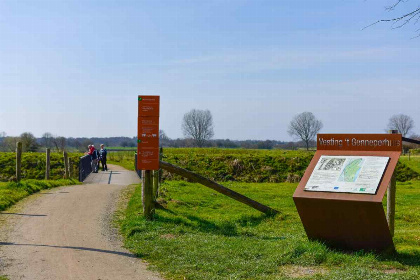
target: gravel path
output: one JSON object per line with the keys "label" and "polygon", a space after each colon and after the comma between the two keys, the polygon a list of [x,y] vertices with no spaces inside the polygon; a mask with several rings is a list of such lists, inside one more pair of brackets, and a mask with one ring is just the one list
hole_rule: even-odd
{"label": "gravel path", "polygon": [[120,192],[129,184],[139,183],[139,179],[134,172],[125,170],[120,167],[109,165],[110,171],[90,175],[83,185],[63,187],[45,191],[28,198],[14,207],[1,213],[0,217],[3,221],[0,230],[0,275],[5,275],[12,279],[136,279],[161,279],[157,274],[147,270],[147,265],[123,248],[115,229],[110,224]]}

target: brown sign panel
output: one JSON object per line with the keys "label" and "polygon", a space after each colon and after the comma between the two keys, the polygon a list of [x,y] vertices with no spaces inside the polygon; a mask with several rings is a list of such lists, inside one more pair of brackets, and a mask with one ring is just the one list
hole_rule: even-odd
{"label": "brown sign panel", "polygon": [[[380,134],[318,134],[318,149],[305,172],[293,196],[296,207],[309,240],[318,240],[334,247],[343,249],[384,251],[394,247],[382,203],[383,199],[401,153],[401,141],[401,135]],[[319,192],[305,191],[305,187],[321,156],[341,156],[390,157],[387,165],[375,194],[344,193],[336,192]],[[349,139],[350,144],[346,144]],[[355,145],[351,144],[353,140]]]}
{"label": "brown sign panel", "polygon": [[142,139],[143,140],[146,138],[158,139],[159,137],[159,117],[140,117],[138,120],[138,139]]}
{"label": "brown sign panel", "polygon": [[402,134],[317,134],[317,150],[339,150],[362,151],[402,151]]}
{"label": "brown sign panel", "polygon": [[139,170],[159,170],[159,159],[149,159],[145,158],[147,159],[138,159],[137,161],[139,166],[142,166],[142,169]]}
{"label": "brown sign panel", "polygon": [[142,170],[159,170],[159,100],[160,100],[159,96],[139,96],[138,99],[138,152],[137,169]]}
{"label": "brown sign panel", "polygon": [[159,100],[160,100],[159,96],[139,96],[138,99],[138,116],[141,117],[147,117],[147,116],[151,117],[151,116],[155,117],[159,117]]}

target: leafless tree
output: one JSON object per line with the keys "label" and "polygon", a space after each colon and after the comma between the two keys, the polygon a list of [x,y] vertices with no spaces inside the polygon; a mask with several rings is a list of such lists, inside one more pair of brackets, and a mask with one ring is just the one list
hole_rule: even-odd
{"label": "leafless tree", "polygon": [[213,121],[211,112],[208,110],[200,110],[194,109],[184,115],[182,126],[183,133],[186,138],[192,138],[198,147],[203,147],[206,141],[212,138],[214,134],[213,129]]}
{"label": "leafless tree", "polygon": [[[418,23],[420,19],[420,5],[415,8],[405,12],[403,12],[398,16],[390,18],[384,19],[379,20],[365,27],[364,29],[373,25],[383,22],[389,22],[392,24],[392,28],[395,29],[400,28],[410,23],[410,22],[414,24],[414,25]],[[401,4],[404,3],[408,2],[410,0],[393,0],[391,5],[385,7],[385,10],[391,12],[402,6]],[[419,28],[414,31],[418,33],[418,35],[414,37],[420,37],[420,28]]]}
{"label": "leafless tree", "polygon": [[57,152],[61,152],[65,150],[66,144],[66,137],[56,136],[52,138],[52,142],[54,145],[57,151]]}
{"label": "leafless tree", "polygon": [[43,146],[47,148],[51,148],[53,145],[53,140],[54,136],[51,133],[47,132],[42,135],[42,137],[41,142]]}
{"label": "leafless tree", "polygon": [[396,114],[398,115],[393,115],[389,120],[389,122],[387,128],[390,130],[398,130],[402,135],[404,137],[410,133],[414,126],[414,122],[412,118],[410,116],[402,114]]}
{"label": "leafless tree", "polygon": [[303,113],[296,115],[292,120],[289,125],[288,132],[290,136],[298,138],[302,140],[305,144],[308,151],[309,149],[309,145],[310,141],[314,139],[314,138],[323,126],[322,122],[319,120],[317,120],[313,113],[309,112],[303,112]]}
{"label": "leafless tree", "polygon": [[159,130],[159,139],[162,140],[168,140],[170,139],[166,134],[164,131],[165,130]]}
{"label": "leafless tree", "polygon": [[2,147],[3,151],[10,152],[15,152],[16,150],[16,144],[19,140],[19,138],[17,137],[12,137],[8,136],[10,137],[5,137],[2,142]]}

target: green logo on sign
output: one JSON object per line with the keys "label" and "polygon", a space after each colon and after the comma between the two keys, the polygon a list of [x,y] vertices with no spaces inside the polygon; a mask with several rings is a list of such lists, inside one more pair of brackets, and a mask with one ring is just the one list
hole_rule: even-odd
{"label": "green logo on sign", "polygon": [[139,96],[138,101],[141,101],[143,99],[140,97]]}
{"label": "green logo on sign", "polygon": [[138,139],[138,143],[141,143],[141,141],[142,140]]}
{"label": "green logo on sign", "polygon": [[364,188],[360,188],[360,191],[366,191],[366,189]]}

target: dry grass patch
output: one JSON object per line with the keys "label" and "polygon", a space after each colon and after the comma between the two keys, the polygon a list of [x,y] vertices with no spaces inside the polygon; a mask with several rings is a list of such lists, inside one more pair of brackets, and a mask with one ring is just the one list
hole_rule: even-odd
{"label": "dry grass patch", "polygon": [[285,265],[280,267],[280,271],[284,273],[287,277],[293,278],[297,278],[308,277],[310,278],[317,275],[320,276],[324,275],[329,272],[328,271],[327,269],[322,267],[316,266],[310,266],[290,265]]}

